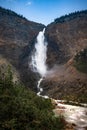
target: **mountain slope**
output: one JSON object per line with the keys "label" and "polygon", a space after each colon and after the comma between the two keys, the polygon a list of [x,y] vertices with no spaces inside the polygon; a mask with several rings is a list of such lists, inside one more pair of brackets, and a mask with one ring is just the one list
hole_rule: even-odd
{"label": "mountain slope", "polygon": [[[72,97],[69,99],[75,98],[73,99],[87,102],[87,98],[85,98],[85,95],[87,95],[87,74],[82,72],[86,70],[86,66],[87,64],[83,64],[84,62],[83,63],[84,54],[87,54],[87,53],[84,53],[87,47],[87,10],[85,11],[84,11],[73,13],[69,15],[64,16],[60,18],[55,19],[55,21],[47,26],[46,29],[45,35],[48,42],[47,59],[47,64],[50,72],[47,76],[46,78],[41,85],[43,86],[44,90],[43,94],[49,95],[51,97],[63,99],[64,98],[68,98],[67,95]],[[42,31],[45,26],[44,25],[29,21],[21,16],[20,16],[12,11],[1,8],[0,9],[0,67],[3,71],[10,63],[10,65],[15,73],[15,75],[14,80],[18,78],[18,80],[22,81],[26,86],[34,90],[34,91],[38,91],[36,87],[39,76],[37,73],[33,73],[29,67],[31,52],[32,54],[34,46],[36,38],[36,37],[41,29]],[[85,57],[84,61],[86,61],[87,59],[87,55],[85,55]],[[77,55],[82,54],[81,57]],[[77,58],[74,57],[79,57]],[[51,67],[51,72],[50,70]],[[83,95],[81,94],[84,93]]]}
{"label": "mountain slope", "polygon": [[[57,19],[52,23],[47,26],[45,34],[48,42],[48,56],[47,63],[50,68],[53,69],[53,70],[52,74],[49,75],[43,84],[44,92],[44,94],[48,94],[50,96],[55,98],[55,97],[60,99],[67,98],[70,100],[77,100],[81,102],[87,102],[87,97],[86,99],[87,91],[87,74],[84,73],[84,71],[87,72],[87,62],[86,64],[87,58],[87,34],[87,9],[86,11],[76,12],[69,15],[64,16]],[[78,57],[77,60],[76,62],[75,60],[76,58],[74,57]],[[82,56],[79,55],[82,54]]]}
{"label": "mountain slope", "polygon": [[47,26],[46,31],[46,36],[49,44],[48,49],[48,61],[49,65],[51,61],[50,59],[53,59],[50,57],[53,57],[54,63],[65,63],[71,58],[78,52],[85,48],[86,46],[87,48],[87,21],[86,23],[87,19],[87,10],[85,11],[84,11],[73,13],[69,15],[63,16],[57,19],[55,19],[55,21]]}
{"label": "mountain slope", "polygon": [[[29,58],[28,58],[31,52],[34,45],[34,42],[40,30],[41,31],[45,26],[41,24],[40,24],[30,21],[29,21],[21,16],[12,11],[4,9],[0,7],[0,57],[1,55],[0,60],[2,60],[2,58],[7,59],[9,63],[13,65],[17,71],[18,72],[19,72],[21,80],[28,86],[32,88],[32,86],[36,86],[35,83],[35,78],[36,78],[29,68],[28,66],[28,62]],[[30,81],[33,80],[32,82]],[[31,75],[33,76],[30,76]]]}

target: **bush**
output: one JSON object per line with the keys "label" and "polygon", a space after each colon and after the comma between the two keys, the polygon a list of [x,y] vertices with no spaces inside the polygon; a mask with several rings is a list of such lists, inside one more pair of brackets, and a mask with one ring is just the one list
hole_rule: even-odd
{"label": "bush", "polygon": [[18,84],[13,83],[12,80],[12,74],[9,66],[7,73],[3,76],[5,77],[3,79],[1,75],[0,78],[0,126],[1,130],[37,130],[64,130],[64,125],[62,119],[63,118],[56,118],[53,113],[52,111],[53,107],[50,100],[49,99],[45,99],[37,96],[34,92],[30,91],[29,88],[25,88],[23,85],[16,83]]}

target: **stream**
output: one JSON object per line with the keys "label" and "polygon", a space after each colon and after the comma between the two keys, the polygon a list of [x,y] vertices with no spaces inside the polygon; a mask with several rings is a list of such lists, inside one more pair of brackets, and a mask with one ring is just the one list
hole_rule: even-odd
{"label": "stream", "polygon": [[[77,130],[86,130],[87,126],[87,104],[79,104],[81,105],[85,106],[84,107],[72,105],[65,104],[65,101],[61,100],[50,99],[52,100],[50,101],[53,101],[56,105],[56,107],[53,111],[56,117],[57,116],[62,115],[67,123],[72,124],[74,125],[74,129]],[[41,93],[43,90],[40,85],[43,80],[43,78],[39,78],[41,79],[39,80],[37,85],[38,91],[37,95],[42,97],[45,98],[49,98],[49,97],[45,95],[46,96],[41,95]],[[74,103],[73,101],[72,103]]]}
{"label": "stream", "polygon": [[69,123],[74,125],[74,129],[77,130],[86,130],[87,126],[87,107],[83,107],[71,105],[64,104],[59,102],[60,101],[55,100],[55,102],[57,105],[55,109],[53,111],[55,114],[55,116],[59,116],[60,115],[64,116],[65,121]]}

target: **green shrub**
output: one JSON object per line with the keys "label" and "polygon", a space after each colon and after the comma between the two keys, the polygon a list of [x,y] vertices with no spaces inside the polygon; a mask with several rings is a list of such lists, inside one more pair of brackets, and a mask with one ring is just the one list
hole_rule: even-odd
{"label": "green shrub", "polygon": [[8,69],[5,75],[4,74],[4,78],[0,77],[0,126],[1,130],[64,130],[64,124],[62,120],[62,118],[56,118],[53,113],[52,111],[53,107],[50,100],[49,99],[45,99],[41,97],[39,97],[33,92],[28,89],[30,88],[25,88],[24,86],[20,84],[16,84],[12,82],[12,74],[9,66]]}

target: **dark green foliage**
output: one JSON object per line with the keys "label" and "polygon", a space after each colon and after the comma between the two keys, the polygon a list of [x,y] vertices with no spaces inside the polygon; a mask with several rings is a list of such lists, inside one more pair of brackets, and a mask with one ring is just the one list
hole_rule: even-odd
{"label": "dark green foliage", "polygon": [[10,67],[8,67],[8,69],[6,73],[5,72],[4,77],[0,76],[0,130],[64,130],[62,118],[56,118],[53,113],[52,111],[53,107],[50,100],[39,97],[33,92],[26,88],[22,85],[13,83],[12,80],[12,73]]}
{"label": "dark green foliage", "polygon": [[79,11],[72,13],[68,14],[70,15],[61,16],[60,18],[57,18],[53,21],[56,23],[61,23],[72,20],[78,17],[82,17],[86,14],[87,16],[87,10],[83,10],[85,11]]}
{"label": "dark green foliage", "polygon": [[74,59],[74,66],[80,71],[84,73],[87,73],[87,48],[84,49],[84,50],[78,53],[77,54]]}

